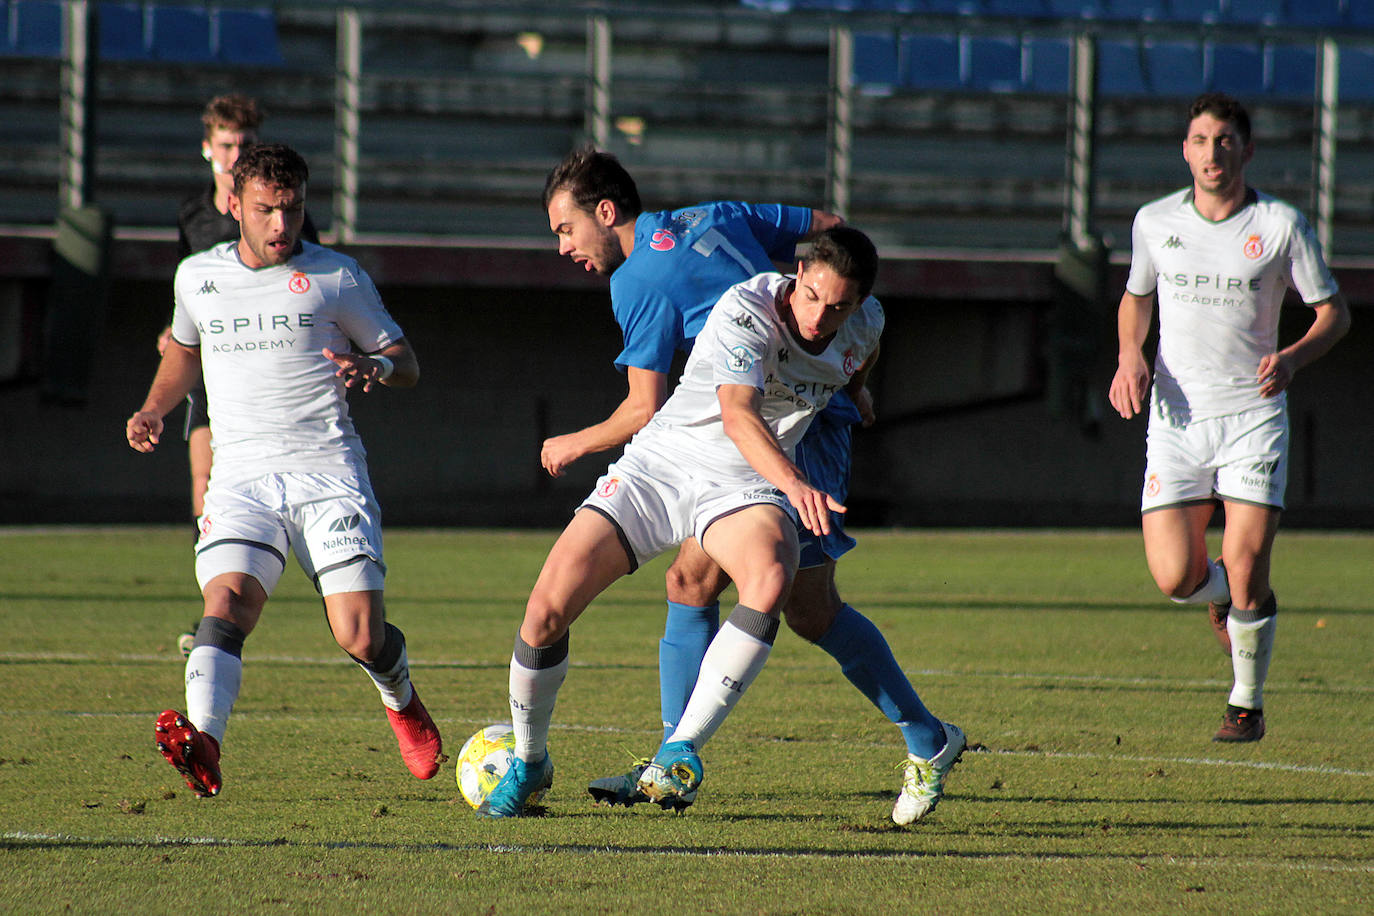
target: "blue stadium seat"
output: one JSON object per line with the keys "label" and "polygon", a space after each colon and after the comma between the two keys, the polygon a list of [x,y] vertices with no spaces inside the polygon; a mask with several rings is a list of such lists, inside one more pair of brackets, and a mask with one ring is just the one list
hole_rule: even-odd
{"label": "blue stadium seat", "polygon": [[1339,97],[1341,102],[1357,101],[1367,103],[1374,99],[1374,48],[1341,44],[1340,48],[1339,85]]}
{"label": "blue stadium seat", "polygon": [[1063,38],[1029,38],[1026,42],[1029,64],[1026,88],[1032,93],[1065,94],[1070,90],[1072,52],[1070,40]]}
{"label": "blue stadium seat", "polygon": [[1116,96],[1139,96],[1148,94],[1142,64],[1141,48],[1135,41],[1103,40],[1098,42],[1099,89],[1103,95]]}
{"label": "blue stadium seat", "polygon": [[1050,15],[1065,19],[1090,19],[1099,18],[1102,14],[1102,4],[1097,0],[1047,0],[1047,5]]}
{"label": "blue stadium seat", "polygon": [[961,42],[961,48],[967,62],[963,69],[968,75],[969,86],[981,90],[1007,92],[1016,92],[1022,88],[1022,62],[1021,43],[1018,37],[984,36],[965,36]]}
{"label": "blue stadium seat", "polygon": [[8,12],[12,30],[10,46],[10,53],[28,57],[59,57],[63,51],[63,15],[61,2],[42,2],[36,0],[10,2]]}
{"label": "blue stadium seat", "polygon": [[1309,44],[1298,45],[1272,44],[1267,47],[1270,90],[1274,96],[1285,99],[1306,101],[1313,99],[1315,91],[1317,59],[1315,45]]}
{"label": "blue stadium seat", "polygon": [[211,20],[208,10],[188,7],[156,6],[151,8],[153,19],[151,49],[154,58],[162,61],[196,63],[206,63],[214,61],[215,57],[211,43]]}
{"label": "blue stadium seat", "polygon": [[[1168,0],[1164,13],[1164,18],[1177,21],[1205,23],[1216,22],[1221,18],[1221,0]],[[1241,0],[1243,5],[1251,0]]]}
{"label": "blue stadium seat", "polygon": [[1050,15],[1048,0],[982,0],[982,10],[985,14],[993,16],[1039,17]]}
{"label": "blue stadium seat", "polygon": [[[1287,3],[1283,0],[1231,0],[1225,13],[1224,20],[1232,22],[1272,25],[1284,24],[1290,21],[1285,16],[1285,7],[1304,6],[1310,4],[1313,0],[1295,0],[1291,3]],[[1314,5],[1320,7],[1320,2]]]}
{"label": "blue stadium seat", "polygon": [[896,85],[900,83],[898,38],[892,33],[857,33],[854,37],[854,54],[853,77],[856,83],[866,85]]}
{"label": "blue stadium seat", "polygon": [[98,5],[99,52],[103,60],[145,60],[151,58],[151,52],[145,41],[144,12],[140,4],[128,3],[103,2]]}
{"label": "blue stadium seat", "polygon": [[1374,28],[1374,0],[1346,0],[1345,4],[1346,14],[1346,20],[1350,26],[1362,28]]}
{"label": "blue stadium seat", "polygon": [[1132,21],[1143,20],[1153,21],[1162,18],[1165,13],[1165,0],[1103,0],[1102,5],[1101,18],[1117,20],[1128,20]]}
{"label": "blue stadium seat", "polygon": [[1343,0],[1295,0],[1288,4],[1284,14],[1284,25],[1329,26],[1337,26],[1343,24]]}
{"label": "blue stadium seat", "polygon": [[1206,89],[1203,49],[1201,45],[1188,42],[1160,41],[1146,41],[1144,48],[1149,87],[1155,95],[1193,97]]}
{"label": "blue stadium seat", "polygon": [[284,62],[281,54],[275,17],[269,9],[220,9],[217,14],[218,33],[219,37],[218,58],[227,63],[262,65],[278,65]]}
{"label": "blue stadium seat", "polygon": [[959,42],[955,35],[919,34],[907,34],[901,38],[901,55],[903,63],[904,83],[909,86],[922,89],[951,89],[961,87]]}
{"label": "blue stadium seat", "polygon": [[1264,94],[1267,90],[1265,79],[1265,60],[1264,49],[1257,44],[1209,44],[1206,53],[1208,61],[1209,77],[1207,81],[1208,88],[1241,97],[1251,97]]}

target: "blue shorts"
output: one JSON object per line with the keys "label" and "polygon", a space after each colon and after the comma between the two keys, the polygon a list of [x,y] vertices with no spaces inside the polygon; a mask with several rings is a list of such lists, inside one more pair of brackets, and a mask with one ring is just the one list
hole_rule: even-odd
{"label": "blue shorts", "polygon": [[[847,500],[851,463],[851,425],[862,419],[848,395],[839,392],[815,419],[796,448],[796,463],[813,486],[828,493],[842,504]],[[836,560],[855,546],[856,541],[844,531],[844,515],[831,512],[831,534],[823,536],[816,535],[799,525],[800,569],[822,566],[827,559]]]}

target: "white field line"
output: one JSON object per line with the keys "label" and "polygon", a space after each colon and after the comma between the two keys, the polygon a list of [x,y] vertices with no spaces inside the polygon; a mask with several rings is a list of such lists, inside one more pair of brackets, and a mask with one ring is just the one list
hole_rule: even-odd
{"label": "white field line", "polygon": [[[1226,688],[1231,682],[1219,679],[1190,679],[1022,672],[975,672],[932,669],[909,669],[904,672],[911,678],[936,678],[1047,682],[1109,687],[1132,687],[1172,689]],[[35,663],[115,663],[119,662],[185,664],[181,656],[170,654],[107,654],[64,652],[0,652],[0,662]],[[1285,683],[1281,680],[1270,680],[1264,686],[1271,692],[1289,691],[1306,693],[1374,695],[1374,684]],[[342,656],[317,657],[311,656],[252,655],[244,664],[259,665],[350,666],[356,663]],[[412,659],[408,661],[412,668],[480,668],[505,669],[509,663],[460,659]],[[570,661],[570,667],[588,669],[621,668],[629,666],[577,661]],[[809,670],[828,666],[788,664],[790,670]]]}
{"label": "white field line", "polygon": [[254,848],[281,847],[340,849],[371,849],[398,852],[484,852],[496,854],[657,855],[668,857],[730,858],[772,860],[832,860],[877,861],[926,860],[1003,862],[1048,865],[1083,862],[1120,863],[1199,870],[1208,869],[1374,874],[1374,863],[1333,862],[1331,857],[1318,857],[1306,862],[1278,861],[1250,858],[1209,857],[1205,859],[1152,855],[1145,856],[1056,854],[1030,855],[1021,854],[893,851],[889,852],[809,851],[766,849],[723,850],[719,848],[608,846],[581,844],[388,843],[339,841],[325,842],[298,842],[280,838],[254,839],[210,837],[87,837],[69,834],[8,831],[0,834],[0,842],[35,847],[116,847],[152,849],[222,847]]}

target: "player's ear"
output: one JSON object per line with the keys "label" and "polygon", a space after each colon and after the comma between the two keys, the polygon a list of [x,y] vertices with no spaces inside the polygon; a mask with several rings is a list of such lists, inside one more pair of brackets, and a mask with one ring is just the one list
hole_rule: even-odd
{"label": "player's ear", "polygon": [[208,143],[203,142],[202,147],[202,158],[208,162],[212,161],[212,154],[211,149]]}
{"label": "player's ear", "polygon": [[616,225],[619,221],[619,211],[617,205],[609,199],[603,199],[598,202],[594,211],[598,221],[604,226],[609,227]]}

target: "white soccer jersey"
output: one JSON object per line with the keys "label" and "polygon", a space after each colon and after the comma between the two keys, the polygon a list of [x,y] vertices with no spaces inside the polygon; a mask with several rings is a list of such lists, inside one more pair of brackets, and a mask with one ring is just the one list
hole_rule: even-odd
{"label": "white soccer jersey", "polygon": [[403,333],[385,310],[375,286],[352,258],[304,241],[300,252],[284,264],[254,270],[241,263],[236,242],[226,242],[186,259],[179,265],[174,284],[173,338],[185,345],[200,348],[214,447],[213,479],[218,483],[232,483],[273,473],[296,472],[367,476],[364,450],[350,418],[343,381],[335,376],[337,367],[320,353],[324,347],[347,353],[355,343],[362,352],[375,352],[398,340]]}
{"label": "white soccer jersey", "polygon": [[777,302],[794,278],[770,271],[727,289],[707,318],[672,396],[632,441],[628,449],[645,448],[693,469],[701,476],[722,481],[757,480],[758,476],[723,430],[716,388],[721,385],[751,385],[762,392],[760,413],[790,457],[813,418],[874,352],[884,325],[884,314],[878,301],[870,296],[840,327],[822,354],[807,354],[778,314]]}
{"label": "white soccer jersey", "polygon": [[1132,234],[1132,262],[1126,290],[1142,297],[1158,290],[1160,339],[1156,360],[1154,393],[1165,413],[1184,419],[1200,419],[1233,413],[1274,402],[1261,397],[1256,375],[1261,358],[1276,351],[1280,308],[1287,288],[1292,286],[1309,306],[1332,298],[1338,290],[1307,220],[1295,208],[1265,194],[1252,191],[1246,204],[1229,218],[1215,223],[1202,217],[1193,205],[1193,189],[1187,188],[1141,207],[1136,216]]}

